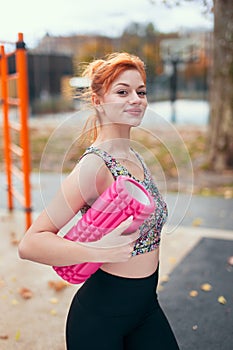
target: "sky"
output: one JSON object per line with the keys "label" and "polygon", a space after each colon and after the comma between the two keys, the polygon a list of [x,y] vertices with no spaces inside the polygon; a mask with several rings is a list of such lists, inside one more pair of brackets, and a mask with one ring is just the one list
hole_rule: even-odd
{"label": "sky", "polygon": [[35,46],[39,39],[43,37],[47,32],[51,35],[94,34],[113,36],[121,35],[126,26],[131,22],[144,23],[152,22],[157,29],[162,32],[174,31],[186,28],[191,29],[199,28],[208,29],[212,29],[213,23],[211,17],[203,15],[203,8],[200,0],[189,2],[181,0],[182,5],[169,8],[162,4],[162,0],[118,0],[114,1],[108,0],[44,0],[37,1],[27,0],[19,0],[10,1],[0,0],[1,8],[4,12],[1,9],[0,26],[0,41],[16,41],[18,32],[23,32],[25,41],[29,47]]}

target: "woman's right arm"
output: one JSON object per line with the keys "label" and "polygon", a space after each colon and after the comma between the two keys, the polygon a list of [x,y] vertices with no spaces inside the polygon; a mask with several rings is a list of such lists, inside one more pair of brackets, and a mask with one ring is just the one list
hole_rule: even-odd
{"label": "woman's right arm", "polygon": [[138,234],[133,234],[129,236],[119,236],[130,224],[130,222],[125,222],[117,229],[113,230],[110,234],[114,241],[117,237],[118,242],[118,246],[107,248],[101,248],[101,244],[95,246],[87,243],[81,244],[67,240],[57,235],[60,229],[73,218],[83,205],[95,200],[107,187],[111,185],[112,180],[111,176],[105,166],[103,166],[102,161],[95,156],[89,156],[84,158],[65,180],[64,180],[60,189],[49,205],[37,218],[25,234],[19,245],[18,249],[19,255],[22,259],[26,259],[44,264],[60,266],[69,265],[86,262],[112,262],[127,261],[130,257],[132,251],[133,241],[137,239]]}

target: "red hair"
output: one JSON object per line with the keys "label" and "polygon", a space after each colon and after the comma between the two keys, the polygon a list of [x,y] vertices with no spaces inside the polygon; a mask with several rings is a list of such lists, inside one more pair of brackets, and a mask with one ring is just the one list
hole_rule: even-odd
{"label": "red hair", "polygon": [[83,76],[88,77],[91,81],[90,93],[95,93],[98,95],[102,95],[106,93],[113,82],[120,74],[127,70],[132,69],[136,69],[141,75],[144,83],[146,84],[146,75],[144,63],[136,56],[126,53],[113,53],[106,56],[105,59],[99,59],[94,61],[89,64],[83,73]]}
{"label": "red hair", "polygon": [[[145,85],[146,85],[146,77],[145,66],[142,60],[138,57],[124,52],[120,53],[116,52],[108,55],[103,59],[98,59],[88,64],[85,69],[82,75],[90,79],[91,84],[89,90],[85,93],[86,97],[91,97],[93,93],[99,96],[103,96],[107,92],[111,85],[119,75],[127,70],[137,70],[140,74]],[[96,115],[89,117],[84,127],[83,132],[82,142],[83,144],[88,138],[88,142],[91,143],[96,139],[98,132],[97,123],[98,119]]]}

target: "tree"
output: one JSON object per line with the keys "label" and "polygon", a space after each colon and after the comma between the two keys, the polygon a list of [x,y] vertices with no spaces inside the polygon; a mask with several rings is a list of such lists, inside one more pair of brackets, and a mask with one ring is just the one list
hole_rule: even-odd
{"label": "tree", "polygon": [[214,28],[213,51],[213,66],[210,93],[210,114],[209,137],[209,162],[213,170],[222,170],[226,168],[233,168],[233,26],[232,22],[233,14],[233,4],[232,0],[214,0]]}
{"label": "tree", "polygon": [[[232,22],[233,14],[233,0],[199,0],[200,5],[204,5],[206,12],[212,11],[214,15],[213,48],[213,61],[210,86],[210,118],[208,144],[208,157],[209,167],[216,171],[220,171],[229,168],[233,169],[233,80],[233,26]],[[159,0],[167,6],[171,7],[175,5],[180,5],[185,1],[195,1],[193,0]],[[158,0],[149,0],[154,5]]]}

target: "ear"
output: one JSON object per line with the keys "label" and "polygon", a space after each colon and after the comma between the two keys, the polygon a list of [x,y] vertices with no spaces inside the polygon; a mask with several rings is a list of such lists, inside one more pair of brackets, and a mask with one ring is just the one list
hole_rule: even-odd
{"label": "ear", "polygon": [[99,106],[101,103],[99,96],[95,93],[93,93],[92,96],[92,103],[94,106],[95,107]]}

